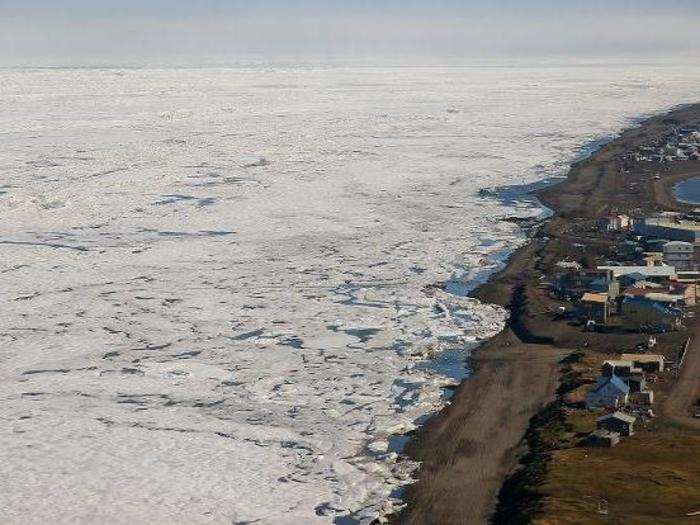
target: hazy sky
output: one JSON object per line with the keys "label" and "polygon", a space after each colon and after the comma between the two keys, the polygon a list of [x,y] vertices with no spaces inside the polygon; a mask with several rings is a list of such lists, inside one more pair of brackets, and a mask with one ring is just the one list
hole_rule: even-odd
{"label": "hazy sky", "polygon": [[700,50],[700,0],[384,0],[0,0],[0,65],[75,65],[84,64],[221,62],[254,59],[349,59],[369,60],[373,58],[458,59],[557,56],[633,56],[644,57],[688,55]]}

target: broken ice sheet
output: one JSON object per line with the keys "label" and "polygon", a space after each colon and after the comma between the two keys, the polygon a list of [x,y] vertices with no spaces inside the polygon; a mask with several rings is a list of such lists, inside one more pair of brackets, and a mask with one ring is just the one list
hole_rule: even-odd
{"label": "broken ice sheet", "polygon": [[[476,280],[497,267],[502,248],[513,248],[523,239],[517,226],[500,218],[526,215],[531,202],[513,198],[510,205],[478,192],[562,173],[582,143],[617,131],[633,117],[697,97],[700,73],[680,67],[622,66],[567,68],[316,68],[0,70],[0,218],[3,324],[0,330],[0,409],[5,424],[0,429],[0,507],[5,521],[60,521],[328,523],[345,515],[367,521],[392,507],[391,497],[416,467],[397,456],[403,436],[447,400],[441,388],[469,372],[459,364],[466,347],[498,330],[505,313],[462,296]],[[452,278],[460,288],[450,295],[436,285]]]}

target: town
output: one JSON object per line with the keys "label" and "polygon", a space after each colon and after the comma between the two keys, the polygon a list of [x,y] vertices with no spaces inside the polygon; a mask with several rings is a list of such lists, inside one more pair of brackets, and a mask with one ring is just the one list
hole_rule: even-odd
{"label": "town", "polygon": [[[477,292],[477,297],[509,308],[508,331],[490,346],[506,360],[519,351],[525,356],[519,364],[530,369],[530,389],[545,392],[545,369],[526,360],[558,359],[560,380],[552,399],[532,418],[524,440],[526,450],[502,491],[495,523],[527,522],[538,517],[555,517],[558,523],[583,523],[604,515],[631,523],[650,515],[674,518],[699,513],[697,457],[700,453],[700,355],[696,309],[700,274],[700,203],[694,195],[700,183],[700,164],[694,153],[700,149],[700,119],[690,110],[679,110],[672,118],[651,119],[641,128],[632,129],[588,159],[574,165],[566,180],[536,191],[537,198],[555,212],[551,218],[530,228],[531,243],[519,250],[492,285]],[[687,192],[687,200],[681,197],[680,188]]]}
{"label": "town", "polygon": [[638,162],[654,162],[661,163],[692,159],[695,160],[700,160],[700,126],[693,125],[681,127],[673,130],[668,134],[647,145],[642,146],[629,154],[629,157]]}
{"label": "town", "polygon": [[[665,376],[678,372],[691,336],[672,355],[653,353],[657,343],[656,334],[679,332],[686,338],[684,328],[688,320],[694,318],[700,263],[700,226],[695,215],[668,212],[652,217],[631,218],[624,214],[613,214],[599,219],[591,228],[604,241],[597,247],[609,249],[602,263],[591,269],[576,260],[562,260],[556,263],[556,272],[546,285],[552,298],[562,303],[556,310],[556,317],[580,328],[584,332],[649,334],[646,342],[636,345],[634,351],[603,360],[595,381],[587,390],[583,401],[587,409],[601,411],[596,430],[590,434],[589,444],[614,447],[622,438],[632,436],[635,421],[653,418],[654,386],[667,380]],[[696,406],[695,415],[700,418],[700,406]]]}

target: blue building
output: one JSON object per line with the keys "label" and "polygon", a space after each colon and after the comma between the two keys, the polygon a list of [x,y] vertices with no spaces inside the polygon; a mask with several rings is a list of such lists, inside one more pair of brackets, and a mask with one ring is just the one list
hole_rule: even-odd
{"label": "blue building", "polygon": [[630,389],[628,385],[619,377],[615,375],[605,376],[597,378],[596,386],[587,393],[586,398],[586,405],[589,409],[593,408],[612,407],[617,408],[626,404],[628,400]]}

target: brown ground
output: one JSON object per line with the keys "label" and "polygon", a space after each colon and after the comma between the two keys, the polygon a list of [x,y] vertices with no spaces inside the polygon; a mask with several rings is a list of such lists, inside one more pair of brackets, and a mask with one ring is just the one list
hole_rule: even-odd
{"label": "brown ground", "polygon": [[[700,399],[700,341],[696,336],[691,342],[677,381],[661,406],[661,414],[664,418],[681,427],[700,430],[700,419],[692,417],[692,407],[695,402]],[[698,321],[695,319],[694,333],[698,335]]]}
{"label": "brown ground", "polygon": [[[591,233],[587,239],[582,224],[611,211],[646,211],[684,208],[672,200],[669,190],[673,182],[700,173],[700,163],[689,162],[671,171],[647,167],[647,172],[629,165],[620,157],[630,148],[668,130],[674,124],[700,121],[699,105],[648,120],[642,127],[630,130],[587,160],[574,167],[564,182],[539,192],[540,199],[556,212],[555,216],[535,234],[532,242],[514,254],[507,268],[473,294],[481,300],[509,307],[512,316],[503,332],[483,345],[475,354],[473,366],[475,373],[459,387],[451,404],[419,430],[407,448],[408,455],[422,463],[417,482],[406,489],[407,508],[392,520],[396,523],[423,524],[455,524],[486,523],[494,512],[498,493],[507,475],[515,466],[530,419],[554,398],[559,383],[560,359],[574,348],[586,345],[587,351],[605,353],[629,350],[646,338],[639,335],[586,333],[561,321],[555,321],[551,312],[555,304],[541,288],[541,276],[547,274],[554,262],[565,256],[592,257],[607,246]],[[669,418],[685,409],[689,392],[696,391],[700,350],[693,348],[694,360],[687,361],[680,389],[672,393],[664,406]],[[683,335],[669,334],[659,338],[659,347],[675,348]],[[588,244],[587,253],[572,253],[574,241]],[[661,171],[662,182],[652,178]]]}
{"label": "brown ground", "polygon": [[[402,516],[401,523],[484,523],[495,503],[494,487],[499,487],[515,459],[515,448],[531,416],[552,399],[559,382],[559,360],[569,352],[545,346],[521,344],[511,331],[507,330],[490,342],[488,351],[479,353],[474,359],[475,375],[458,390],[453,404],[464,409],[448,411],[442,417],[431,420],[411,447],[419,449],[422,457],[430,457],[421,471],[420,481],[411,489],[411,493],[420,492],[421,506]],[[513,398],[513,393],[531,392],[518,399]],[[541,386],[532,391],[533,381]],[[483,410],[486,403],[489,409]]]}

